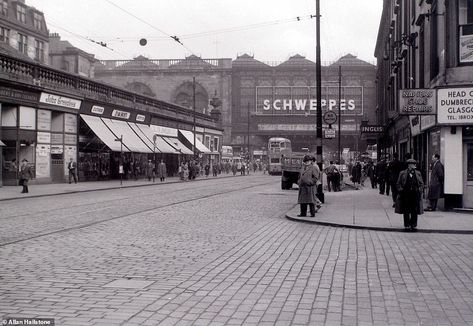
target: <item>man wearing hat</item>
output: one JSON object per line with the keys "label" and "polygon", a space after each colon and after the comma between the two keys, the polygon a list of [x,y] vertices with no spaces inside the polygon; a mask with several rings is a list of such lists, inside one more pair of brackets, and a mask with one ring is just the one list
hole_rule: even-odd
{"label": "man wearing hat", "polygon": [[395,212],[399,214],[403,214],[404,222],[404,227],[413,230],[417,227],[417,216],[423,214],[423,209],[422,194],[424,185],[420,171],[416,170],[416,166],[417,162],[413,159],[408,159],[406,162],[408,168],[400,172],[397,182],[398,197],[397,198],[395,208]]}
{"label": "man wearing hat", "polygon": [[434,154],[432,157],[431,172],[430,177],[430,181],[427,198],[429,199],[429,205],[426,211],[435,211],[437,207],[437,203],[438,199],[443,197],[444,179],[444,165],[440,162],[440,158],[439,154]]}
{"label": "man wearing hat", "polygon": [[34,175],[28,163],[28,159],[23,159],[20,167],[19,178],[19,185],[23,187],[21,193],[27,193],[29,192],[28,185],[29,180],[34,178]]}
{"label": "man wearing hat", "polygon": [[[320,177],[320,171],[317,166],[312,164],[312,157],[309,155],[305,155],[303,158],[303,164],[301,169],[299,178],[298,182],[299,188],[298,200],[298,204],[300,204],[300,213],[299,217],[307,216],[307,206],[309,206],[311,216],[314,217],[317,211],[320,207],[320,202],[316,195],[317,190],[317,183]],[[317,210],[316,210],[315,206],[317,205]]]}

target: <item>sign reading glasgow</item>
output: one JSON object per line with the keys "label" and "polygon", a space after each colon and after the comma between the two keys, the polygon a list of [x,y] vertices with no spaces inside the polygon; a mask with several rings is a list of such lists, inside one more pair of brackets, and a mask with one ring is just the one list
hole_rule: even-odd
{"label": "sign reading glasgow", "polygon": [[361,133],[382,133],[385,131],[385,127],[380,125],[361,125],[360,127]]}
{"label": "sign reading glasgow", "polygon": [[433,89],[404,89],[399,91],[399,113],[402,115],[421,115],[436,114],[436,91]]}

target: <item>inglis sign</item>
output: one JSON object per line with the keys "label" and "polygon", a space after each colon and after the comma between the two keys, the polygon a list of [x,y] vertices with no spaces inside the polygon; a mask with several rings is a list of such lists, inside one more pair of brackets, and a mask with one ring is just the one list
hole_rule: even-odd
{"label": "inglis sign", "polygon": [[[256,92],[257,112],[261,114],[270,115],[290,114],[291,115],[302,115],[315,114],[317,110],[316,92],[314,87],[307,87],[291,86],[285,87],[280,86],[276,87],[257,87]],[[333,111],[338,110],[339,104],[342,115],[363,115],[363,87],[359,86],[342,86],[341,98],[339,103],[338,96],[338,87],[328,87],[322,87],[322,97],[321,106],[323,111]]]}

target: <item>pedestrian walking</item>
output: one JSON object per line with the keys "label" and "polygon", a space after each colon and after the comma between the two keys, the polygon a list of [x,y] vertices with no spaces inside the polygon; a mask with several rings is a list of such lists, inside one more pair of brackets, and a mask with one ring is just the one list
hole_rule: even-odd
{"label": "pedestrian walking", "polygon": [[166,164],[165,164],[163,159],[162,158],[159,164],[158,163],[157,171],[157,175],[161,182],[164,182],[167,173]]}
{"label": "pedestrian walking", "polygon": [[336,166],[335,166],[333,161],[330,161],[330,165],[325,169],[325,173],[327,177],[327,187],[329,192],[333,191],[332,190],[333,188],[334,192],[338,191],[338,186],[340,175],[339,171]]}
{"label": "pedestrian walking", "polygon": [[183,180],[188,181],[190,176],[189,173],[189,168],[188,163],[184,163],[183,168]]}
{"label": "pedestrian walking", "polygon": [[29,192],[28,185],[29,180],[34,178],[34,176],[30,166],[29,167],[28,161],[27,159],[23,159],[21,165],[20,164],[19,179],[19,185],[23,187],[21,193],[27,193]]}
{"label": "pedestrian walking", "polygon": [[371,161],[369,161],[367,165],[367,170],[366,168],[367,174],[368,178],[369,176],[371,186],[373,190],[374,189],[377,188],[376,179],[376,171],[374,163]]}
{"label": "pedestrian walking", "polygon": [[149,159],[145,169],[146,175],[146,176],[150,182],[153,177],[154,179],[154,164],[153,164],[151,159]]}
{"label": "pedestrian walking", "polygon": [[440,162],[440,158],[439,154],[434,154],[432,158],[430,180],[427,197],[429,201],[429,205],[426,209],[426,211],[434,211],[437,209],[437,205],[438,199],[443,197],[444,193],[443,194],[444,184],[444,165]]}
{"label": "pedestrian walking", "polygon": [[392,195],[393,203],[393,207],[395,207],[395,205],[398,193],[397,183],[399,176],[400,173],[403,169],[403,164],[399,160],[398,154],[394,152],[392,161],[389,164],[388,172],[389,174],[390,186]]}
{"label": "pedestrian walking", "polygon": [[352,169],[352,173],[351,180],[352,181],[355,188],[357,191],[359,188],[359,186],[361,181],[362,169],[361,165],[359,161],[358,162],[357,160]]}
{"label": "pedestrian walking", "polygon": [[319,179],[320,175],[320,171],[316,165],[312,163],[312,157],[306,154],[303,159],[303,164],[300,172],[300,176],[298,182],[299,187],[298,200],[298,204],[300,204],[300,214],[297,216],[302,217],[307,216],[307,206],[309,206],[311,217],[314,217],[316,213],[320,207],[320,202],[316,195],[317,189],[317,183]]}
{"label": "pedestrian walking", "polygon": [[399,214],[403,214],[404,226],[407,229],[414,230],[417,226],[418,215],[423,214],[422,194],[424,185],[420,171],[416,170],[416,166],[417,162],[413,159],[409,159],[406,161],[408,168],[400,172],[397,184],[398,195],[396,199],[395,212]]}
{"label": "pedestrian walking", "polygon": [[207,177],[208,179],[208,177],[210,173],[210,164],[208,163],[207,162],[204,168],[205,172],[206,179]]}
{"label": "pedestrian walking", "polygon": [[77,183],[77,164],[73,159],[71,156],[69,163],[68,164],[69,180],[69,184],[71,184],[72,180],[73,178],[76,185]]}
{"label": "pedestrian walking", "polygon": [[376,174],[377,182],[379,186],[379,194],[380,194],[384,195],[385,191],[386,179],[386,172],[387,166],[386,161],[384,158],[380,158],[382,159],[377,163],[376,168]]}

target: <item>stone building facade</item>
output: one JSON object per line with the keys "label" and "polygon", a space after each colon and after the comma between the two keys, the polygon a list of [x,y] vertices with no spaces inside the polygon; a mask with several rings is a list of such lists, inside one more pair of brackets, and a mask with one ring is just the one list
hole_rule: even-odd
{"label": "stone building facade", "polygon": [[444,208],[460,207],[473,208],[473,121],[473,45],[473,2],[466,0],[430,0],[418,1],[396,0],[385,0],[375,52],[378,64],[377,81],[377,94],[378,122],[387,126],[386,133],[379,138],[380,152],[388,154],[399,153],[402,160],[409,152],[419,162],[418,166],[428,184],[430,176],[430,166],[432,155],[438,154],[445,166],[445,181],[443,187],[445,198],[441,203]]}

